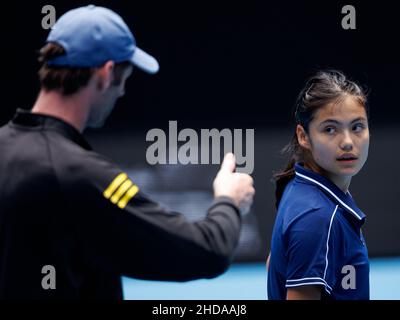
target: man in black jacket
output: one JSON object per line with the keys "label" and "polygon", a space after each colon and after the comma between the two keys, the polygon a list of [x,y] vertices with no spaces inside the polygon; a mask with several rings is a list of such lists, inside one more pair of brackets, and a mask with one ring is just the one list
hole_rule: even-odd
{"label": "man in black jacket", "polygon": [[[248,210],[254,195],[253,181],[249,175],[235,172],[235,157],[228,153],[213,184],[215,198],[203,220],[190,223],[181,214],[167,211],[144,195],[132,179],[112,162],[92,151],[82,134],[86,127],[100,127],[112,110],[117,99],[123,95],[125,82],[135,66],[151,73],[158,72],[158,64],[155,59],[137,47],[134,37],[120,16],[107,8],[88,6],[69,11],[59,19],[40,52],[40,60],[44,64],[39,72],[41,91],[31,111],[18,110],[13,120],[0,129],[0,298],[122,298],[121,275],[143,279],[182,281],[214,277],[225,271],[231,261],[239,236],[241,222],[240,213]],[[48,285],[44,279],[47,272],[54,272],[53,284]]]}

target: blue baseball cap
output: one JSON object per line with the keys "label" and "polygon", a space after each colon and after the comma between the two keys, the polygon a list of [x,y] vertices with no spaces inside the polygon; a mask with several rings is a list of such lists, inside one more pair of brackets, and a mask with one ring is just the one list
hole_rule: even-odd
{"label": "blue baseball cap", "polygon": [[47,42],[55,42],[62,46],[65,50],[66,54],[57,57],[48,61],[48,65],[72,67],[97,67],[102,65],[107,61],[111,60],[117,63],[122,62],[129,61],[134,65],[147,72],[153,74],[159,70],[159,65],[156,59],[136,46],[135,38],[129,28],[120,16],[111,10],[103,7],[91,5],[71,10],[62,15],[54,25],[47,38]]}

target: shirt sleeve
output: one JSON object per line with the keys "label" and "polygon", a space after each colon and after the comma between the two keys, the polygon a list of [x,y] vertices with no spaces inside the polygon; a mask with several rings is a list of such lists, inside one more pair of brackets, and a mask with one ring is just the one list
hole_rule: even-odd
{"label": "shirt sleeve", "polygon": [[202,278],[211,278],[219,275],[227,269],[233,257],[239,238],[241,222],[238,209],[229,197],[218,197],[210,206],[203,220],[190,223],[182,214],[166,210],[146,196],[132,178],[115,166],[99,157],[91,160],[79,174],[79,178],[71,179],[68,190],[69,204],[80,212],[77,224],[77,232],[82,248],[82,253],[88,264],[127,276],[143,279],[184,281]]}
{"label": "shirt sleeve", "polygon": [[337,261],[338,249],[335,245],[336,242],[335,219],[336,208],[333,212],[326,212],[326,208],[314,209],[304,214],[292,223],[286,232],[287,244],[287,253],[288,265],[286,279],[286,288],[289,288],[308,285],[318,285],[323,287],[329,295],[336,282],[335,267],[335,261]]}

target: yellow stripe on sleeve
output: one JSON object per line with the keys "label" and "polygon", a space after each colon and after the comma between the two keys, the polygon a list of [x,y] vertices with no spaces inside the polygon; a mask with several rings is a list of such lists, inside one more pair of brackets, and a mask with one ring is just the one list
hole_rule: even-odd
{"label": "yellow stripe on sleeve", "polygon": [[132,185],[133,184],[131,180],[128,179],[118,188],[111,198],[111,202],[115,204],[119,201],[122,196]]}
{"label": "yellow stripe on sleeve", "polygon": [[107,188],[103,193],[104,197],[108,199],[109,199],[114,192],[121,184],[123,182],[127,179],[127,174],[123,173],[120,173],[110,184]]}
{"label": "yellow stripe on sleeve", "polygon": [[124,209],[125,208],[127,204],[130,200],[139,190],[139,188],[135,185],[133,185],[127,192],[122,199],[118,202],[118,206],[122,209]]}

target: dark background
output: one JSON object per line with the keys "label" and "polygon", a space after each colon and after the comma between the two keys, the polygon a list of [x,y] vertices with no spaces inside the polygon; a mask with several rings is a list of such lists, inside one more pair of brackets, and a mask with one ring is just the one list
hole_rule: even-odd
{"label": "dark background", "polygon": [[[398,6],[388,1],[359,2],[351,1],[240,1],[139,1],[33,1],[28,3],[10,2],[3,4],[1,24],[1,94],[0,124],[7,123],[17,108],[31,108],[38,92],[36,52],[44,44],[48,31],[41,28],[42,7],[48,3],[56,7],[58,17],[69,9],[90,3],[107,6],[120,14],[131,28],[140,47],[155,56],[160,64],[160,72],[154,77],[136,70],[127,85],[126,96],[120,101],[103,129],[99,131],[87,130],[87,137],[97,151],[106,155],[131,171],[132,178],[142,184],[155,197],[175,209],[198,213],[192,217],[201,217],[211,194],[211,181],[218,169],[218,165],[162,166],[151,166],[146,163],[145,150],[150,143],[145,141],[146,132],[153,128],[167,129],[169,120],[178,120],[178,130],[185,128],[228,128],[255,129],[255,169],[253,174],[257,191],[252,214],[246,218],[238,260],[264,260],[269,250],[269,240],[275,216],[271,174],[285,164],[278,151],[289,141],[293,131],[291,113],[294,100],[309,75],[321,68],[338,68],[368,88],[371,111],[371,146],[369,160],[361,173],[353,179],[351,191],[359,206],[368,215],[364,231],[371,256],[400,255],[400,176],[397,166],[400,157],[399,88],[400,55],[399,42],[400,23]],[[341,7],[348,4],[355,6],[357,30],[343,30]]]}

